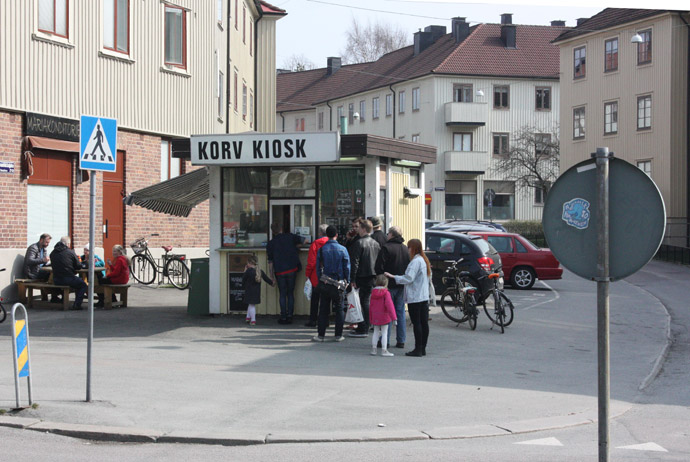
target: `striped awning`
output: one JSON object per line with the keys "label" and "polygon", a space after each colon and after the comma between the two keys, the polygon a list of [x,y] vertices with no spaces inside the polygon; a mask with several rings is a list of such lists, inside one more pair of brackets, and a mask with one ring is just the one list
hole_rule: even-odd
{"label": "striped awning", "polygon": [[201,168],[196,170],[134,192],[122,199],[126,205],[137,205],[158,212],[183,217],[187,217],[195,206],[209,198],[209,187],[208,172],[206,168]]}

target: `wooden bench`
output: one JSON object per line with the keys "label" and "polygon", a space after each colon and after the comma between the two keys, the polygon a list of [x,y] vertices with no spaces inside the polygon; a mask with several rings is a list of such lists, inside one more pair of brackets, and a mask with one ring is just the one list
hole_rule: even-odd
{"label": "wooden bench", "polygon": [[14,283],[17,283],[19,300],[29,308],[33,307],[34,295],[34,289],[37,289],[41,291],[41,300],[48,301],[48,293],[55,293],[58,291],[62,291],[62,304],[63,310],[68,310],[70,305],[69,297],[69,293],[74,291],[74,289],[68,286],[57,285],[39,281],[24,279],[16,279]]}
{"label": "wooden bench", "polygon": [[120,302],[116,302],[116,304],[122,307],[127,307],[127,297],[129,284],[104,284],[94,286],[94,293],[103,294],[104,306],[105,309],[111,309],[113,306],[112,296],[116,294],[120,294]]}

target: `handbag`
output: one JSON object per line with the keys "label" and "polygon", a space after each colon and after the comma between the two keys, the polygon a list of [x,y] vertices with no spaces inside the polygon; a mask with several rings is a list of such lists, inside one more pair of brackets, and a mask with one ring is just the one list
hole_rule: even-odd
{"label": "handbag", "polygon": [[430,277],[428,278],[429,284],[429,306],[437,306],[436,296],[435,289],[433,285],[432,278]]}
{"label": "handbag", "polygon": [[307,300],[311,300],[313,287],[312,286],[311,279],[307,278],[304,285],[304,293]]}
{"label": "handbag", "polygon": [[344,322],[347,324],[355,324],[363,322],[364,320],[362,313],[361,306],[358,289],[354,289],[349,293],[347,295],[347,309],[345,318]]}

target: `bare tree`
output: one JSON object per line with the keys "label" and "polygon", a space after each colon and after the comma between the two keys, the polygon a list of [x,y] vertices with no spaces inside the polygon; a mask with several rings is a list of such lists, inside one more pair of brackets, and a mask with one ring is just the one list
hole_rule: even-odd
{"label": "bare tree", "polygon": [[304,55],[302,54],[293,54],[282,63],[282,69],[286,69],[297,72],[308,70],[311,70],[316,68],[315,64]]}
{"label": "bare tree", "polygon": [[375,61],[385,54],[403,47],[409,45],[409,35],[403,30],[391,24],[379,23],[373,24],[369,22],[365,25],[359,22],[353,17],[352,20],[350,30],[346,32],[346,40],[347,44],[345,48],[341,53],[344,64],[351,64]]}
{"label": "bare tree", "polygon": [[[542,191],[542,197],[545,198],[551,186],[559,174],[559,131],[557,126],[546,132],[534,126],[524,126],[515,133],[503,152],[493,152],[499,156],[493,167],[495,172],[507,180],[515,181],[516,186],[522,188],[532,188]],[[494,149],[502,144],[494,140]]]}

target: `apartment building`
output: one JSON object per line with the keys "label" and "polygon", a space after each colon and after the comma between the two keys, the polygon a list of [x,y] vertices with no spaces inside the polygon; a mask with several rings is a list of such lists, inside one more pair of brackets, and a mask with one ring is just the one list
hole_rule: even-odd
{"label": "apartment building", "polygon": [[580,20],[575,28],[560,35],[554,42],[560,47],[561,83],[560,117],[561,121],[561,169],[565,170],[578,162],[588,159],[597,147],[607,147],[618,157],[638,166],[654,180],[662,194],[668,219],[666,235],[687,236],[689,160],[690,156],[690,84],[689,63],[690,15],[688,11],[607,8],[593,17]]}
{"label": "apartment building", "polygon": [[[104,248],[107,255],[113,244],[127,244],[148,233],[161,234],[150,241],[154,250],[165,243],[190,256],[202,255],[209,243],[208,204],[200,204],[185,220],[138,207],[125,207],[122,200],[127,194],[193,170],[190,163],[173,155],[173,141],[193,134],[275,130],[275,23],[285,12],[262,1],[240,0],[195,1],[191,0],[152,1],[116,0],[31,0],[24,2],[0,2],[0,188],[3,198],[0,219],[0,266],[9,268],[0,284],[4,289],[12,277],[20,277],[24,250],[45,231],[53,235],[53,245],[63,235],[71,236],[76,249],[88,243],[89,203],[89,181],[95,179],[97,188],[96,247]],[[79,119],[81,114],[113,118],[118,120],[117,152],[118,172],[92,175],[78,169]]]}
{"label": "apartment building", "polygon": [[[329,58],[327,67],[310,71],[279,73],[277,80],[277,129],[284,131],[319,131],[340,130],[343,116],[349,134],[364,133],[437,146],[438,163],[426,168],[424,191],[432,196],[425,215],[433,219],[455,218],[504,220],[513,219],[540,219],[543,206],[544,191],[521,185],[498,168],[498,163],[509,151],[510,145],[521,130],[528,128],[546,140],[559,129],[559,49],[550,42],[565,29],[563,21],[554,21],[551,26],[513,25],[511,14],[503,14],[500,24],[469,24],[465,18],[454,18],[450,35],[443,26],[429,26],[414,35],[414,44],[390,53],[371,63],[342,65],[340,58]],[[483,199],[487,191],[494,194],[491,200]]]}

